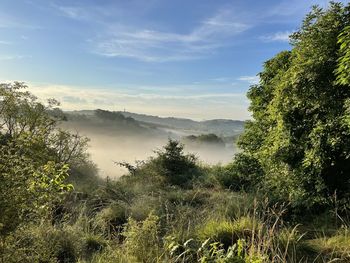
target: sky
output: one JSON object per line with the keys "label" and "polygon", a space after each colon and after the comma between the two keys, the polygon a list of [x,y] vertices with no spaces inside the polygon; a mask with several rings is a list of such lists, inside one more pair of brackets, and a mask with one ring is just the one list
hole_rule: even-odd
{"label": "sky", "polygon": [[309,12],[312,5],[327,6],[327,1],[323,0],[214,0],[40,0],[0,0],[0,82],[23,81],[39,99],[56,98],[61,102],[61,108],[65,110],[94,109],[121,110],[163,116],[185,117],[198,120],[220,118],[245,120],[251,118],[248,109],[249,104],[246,93],[251,85],[259,81],[257,74],[261,71],[264,62],[279,52],[291,48],[288,41],[288,36],[298,29],[304,16]]}

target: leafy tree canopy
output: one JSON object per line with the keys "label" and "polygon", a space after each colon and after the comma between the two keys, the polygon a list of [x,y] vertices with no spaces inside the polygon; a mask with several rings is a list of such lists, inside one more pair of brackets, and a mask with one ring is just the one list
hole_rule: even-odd
{"label": "leafy tree canopy", "polygon": [[87,141],[76,134],[72,134],[57,128],[57,119],[51,113],[58,104],[55,100],[49,100],[47,105],[38,102],[36,97],[25,90],[26,86],[22,83],[16,82],[8,84],[0,84],[0,186],[0,235],[5,235],[12,231],[23,222],[32,220],[38,216],[43,217],[49,213],[54,203],[58,201],[61,195],[73,187],[64,181],[68,177],[69,171],[68,163],[73,166],[85,160],[86,156],[85,150]]}
{"label": "leafy tree canopy", "polygon": [[344,198],[348,195],[350,188],[350,145],[349,106],[350,89],[349,82],[349,43],[350,5],[344,6],[339,3],[332,2],[327,10],[322,9],[316,6],[305,18],[300,29],[291,36],[292,51],[282,51],[264,64],[264,68],[260,75],[260,83],[251,87],[248,96],[251,101],[250,110],[254,119],[247,123],[245,132],[241,137],[239,143],[244,152],[254,158],[263,168],[264,174],[261,178],[261,185],[278,199],[287,200],[296,206],[308,207],[325,204],[328,196],[335,193],[339,196]]}

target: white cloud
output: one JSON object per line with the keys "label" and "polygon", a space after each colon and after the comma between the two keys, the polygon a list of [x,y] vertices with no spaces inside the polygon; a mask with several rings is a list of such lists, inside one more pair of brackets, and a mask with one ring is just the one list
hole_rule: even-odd
{"label": "white cloud", "polygon": [[282,42],[288,42],[289,40],[289,36],[294,32],[290,31],[285,31],[283,32],[277,32],[273,34],[262,36],[260,38],[262,41],[267,42],[273,42],[277,41]]}
{"label": "white cloud", "polygon": [[[85,20],[89,23],[93,23],[98,29],[95,33],[87,42],[93,53],[109,57],[119,57],[132,58],[138,60],[152,62],[178,61],[195,59],[210,56],[217,51],[220,47],[232,44],[232,37],[250,28],[248,24],[238,20],[232,10],[223,10],[204,20],[186,33],[180,33],[172,31],[160,30],[155,25],[149,26],[129,24],[113,22],[106,18],[101,10],[94,12],[87,7],[55,6],[58,11],[70,18],[80,20]],[[124,19],[126,22],[131,19]]]}
{"label": "white cloud", "polygon": [[258,84],[260,80],[259,76],[242,76],[238,78],[238,80],[248,82],[248,83],[253,85],[254,84]]}

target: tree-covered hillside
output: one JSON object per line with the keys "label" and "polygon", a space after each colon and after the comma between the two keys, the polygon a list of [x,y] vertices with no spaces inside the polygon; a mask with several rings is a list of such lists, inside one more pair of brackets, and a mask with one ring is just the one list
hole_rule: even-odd
{"label": "tree-covered hillside", "polygon": [[232,136],[240,134],[243,131],[244,121],[224,119],[217,119],[202,121],[196,121],[189,119],[170,117],[165,118],[156,116],[141,114],[126,112],[119,112],[127,117],[131,117],[140,122],[153,125],[171,129],[175,129],[195,132],[198,133],[213,133],[219,136]]}
{"label": "tree-covered hillside", "polygon": [[178,118],[172,117],[164,118],[156,116],[141,114],[126,112],[110,111],[98,109],[95,110],[68,111],[64,113],[68,121],[64,126],[71,127],[77,127],[79,124],[87,127],[92,126],[108,129],[108,125],[111,126],[115,125],[114,130],[121,132],[136,132],[140,134],[145,133],[154,133],[165,136],[176,136],[179,134],[204,134],[213,133],[221,137],[237,136],[242,133],[245,121],[218,119],[203,121],[196,121],[189,119]]}

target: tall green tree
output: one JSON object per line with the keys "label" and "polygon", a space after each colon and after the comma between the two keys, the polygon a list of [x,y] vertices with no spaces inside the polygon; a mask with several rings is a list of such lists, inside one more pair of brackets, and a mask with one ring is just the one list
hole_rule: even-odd
{"label": "tall green tree", "polygon": [[345,36],[343,32],[350,23],[350,5],[344,6],[339,3],[330,2],[329,8],[325,10],[316,6],[312,10],[305,18],[299,30],[291,35],[292,50],[281,52],[264,64],[264,69],[260,74],[260,84],[251,87],[248,96],[251,101],[252,121],[248,122],[245,132],[241,138],[239,144],[245,152],[257,160],[263,169],[265,174],[261,177],[261,185],[278,199],[290,201],[294,206],[309,207],[326,204],[328,196],[335,193],[342,198],[346,198],[350,189],[350,132],[349,125],[345,125],[345,121],[349,116],[348,103],[350,95],[350,87],[347,81],[337,81],[337,69],[341,55],[348,52],[343,50],[339,39]]}
{"label": "tall green tree", "polygon": [[0,236],[5,236],[21,224],[26,223],[39,217],[47,216],[52,208],[54,203],[58,201],[60,196],[73,187],[65,182],[69,174],[68,164],[75,164],[86,157],[85,149],[86,140],[75,134],[70,134],[57,128],[57,119],[50,113],[58,103],[50,99],[47,105],[38,102],[37,98],[25,90],[26,86],[22,83],[16,82],[7,84],[0,84],[0,212]]}

